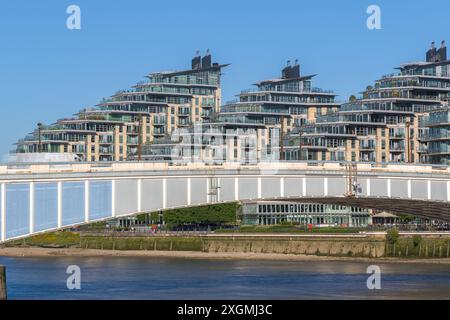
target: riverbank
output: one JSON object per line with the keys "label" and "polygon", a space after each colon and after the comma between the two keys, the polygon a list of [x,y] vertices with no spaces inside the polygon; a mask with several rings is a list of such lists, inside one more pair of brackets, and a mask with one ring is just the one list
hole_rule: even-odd
{"label": "riverbank", "polygon": [[330,260],[345,260],[392,261],[430,261],[439,260],[445,263],[450,260],[450,237],[446,235],[434,235],[416,236],[406,235],[388,240],[385,235],[351,234],[346,235],[340,234],[302,235],[292,234],[213,234],[192,236],[168,235],[134,235],[121,233],[109,234],[87,234],[67,231],[39,235],[6,243],[0,247],[0,255],[17,256],[47,256],[64,255],[85,256],[89,255],[102,256],[139,256],[238,259],[278,259],[299,260],[309,259]]}
{"label": "riverbank", "polygon": [[129,250],[111,250],[91,249],[69,248],[42,248],[32,247],[28,248],[20,247],[9,247],[5,248],[0,248],[0,256],[5,257],[126,257],[171,258],[198,259],[218,259],[257,260],[300,261],[348,261],[366,263],[405,263],[416,264],[420,263],[429,264],[441,264],[450,265],[450,258],[429,259],[378,257],[380,258],[348,257],[339,257],[296,254],[262,253],[222,252],[173,251]]}

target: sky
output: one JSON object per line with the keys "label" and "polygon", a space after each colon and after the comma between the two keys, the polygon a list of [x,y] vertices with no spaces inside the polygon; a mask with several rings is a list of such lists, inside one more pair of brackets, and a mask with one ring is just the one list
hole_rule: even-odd
{"label": "sky", "polygon": [[[257,80],[278,77],[287,60],[299,60],[302,74],[317,74],[313,86],[335,91],[340,101],[346,101],[351,94],[357,94],[385,74],[391,73],[402,63],[423,60],[431,41],[449,40],[450,24],[450,2],[446,0],[434,0],[432,7],[429,1],[403,0],[316,0],[312,1],[220,0],[163,0],[77,0],[9,1],[3,0],[0,4],[0,98],[1,117],[0,134],[0,156],[14,149],[14,142],[33,130],[38,122],[50,125],[58,119],[71,116],[82,108],[90,107],[119,90],[129,88],[150,72],[187,69],[197,49],[202,53],[210,48],[214,62],[232,64],[223,71],[222,85],[223,101],[231,100],[242,90],[250,88]],[[69,16],[66,12],[68,5],[78,5],[81,10],[81,30],[69,30],[65,24]],[[369,16],[366,11],[369,5],[378,5],[381,10],[381,30],[369,30],[365,24]]]}

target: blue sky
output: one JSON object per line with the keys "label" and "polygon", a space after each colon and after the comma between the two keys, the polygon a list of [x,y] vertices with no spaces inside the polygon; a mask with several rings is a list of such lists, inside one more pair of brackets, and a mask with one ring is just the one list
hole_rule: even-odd
{"label": "blue sky", "polygon": [[[429,1],[398,0],[394,1],[366,0],[264,1],[222,1],[192,0],[188,1],[100,0],[62,0],[30,1],[17,0],[0,2],[0,104],[2,115],[0,154],[4,154],[13,148],[12,144],[32,130],[37,122],[52,123],[57,119],[70,116],[82,108],[91,106],[120,89],[125,89],[142,79],[148,73],[154,71],[186,69],[197,48],[203,53],[207,48],[211,49],[214,61],[232,64],[223,73],[223,101],[233,99],[234,95],[259,80],[277,76],[288,59],[299,59],[302,74],[317,74],[315,86],[334,90],[342,101],[361,91],[369,84],[401,63],[423,59],[431,41],[450,40],[449,0],[434,0],[432,7]],[[66,26],[66,8],[72,4],[80,5],[82,16],[82,30],[68,30]],[[368,30],[366,26],[366,8],[372,4],[380,5],[381,10],[382,30]]]}

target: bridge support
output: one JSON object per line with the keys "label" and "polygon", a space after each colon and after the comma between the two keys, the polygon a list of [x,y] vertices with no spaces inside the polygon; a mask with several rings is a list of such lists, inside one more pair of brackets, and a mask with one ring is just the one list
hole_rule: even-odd
{"label": "bridge support", "polygon": [[138,212],[142,212],[142,179],[138,179],[137,182],[137,210]]}
{"label": "bridge support", "polygon": [[447,181],[447,201],[450,202],[450,181]]}
{"label": "bridge support", "polygon": [[85,194],[84,199],[85,203],[84,212],[85,218],[84,216],[85,222],[89,222],[89,180],[87,180],[85,181],[84,196]]}
{"label": "bridge support", "polygon": [[411,182],[410,178],[407,183],[407,193],[408,199],[411,199],[412,195]]}
{"label": "bridge support", "polygon": [[0,219],[1,228],[1,240],[2,242],[6,240],[6,187],[4,183],[2,183],[1,186],[1,196],[0,194],[1,200],[0,199],[1,207]]}
{"label": "bridge support", "polygon": [[30,182],[29,187],[29,233],[32,234],[34,233],[34,222],[35,218],[34,209],[34,183],[32,182]]}
{"label": "bridge support", "polygon": [[5,300],[7,299],[7,295],[6,278],[6,269],[4,266],[0,266],[0,300]]}
{"label": "bridge support", "polygon": [[188,178],[187,181],[187,205],[191,205],[192,198],[191,191],[191,178]]}
{"label": "bridge support", "polygon": [[115,193],[116,182],[117,181],[113,180],[111,182],[111,195],[112,193],[111,200],[111,216],[114,217],[115,217],[116,209],[115,197],[116,191]]}
{"label": "bridge support", "polygon": [[60,180],[57,184],[57,221],[58,229],[61,229],[62,227],[62,183]]}
{"label": "bridge support", "polygon": [[163,181],[163,206],[162,204],[163,209],[166,209],[167,207],[167,179],[164,178]]}

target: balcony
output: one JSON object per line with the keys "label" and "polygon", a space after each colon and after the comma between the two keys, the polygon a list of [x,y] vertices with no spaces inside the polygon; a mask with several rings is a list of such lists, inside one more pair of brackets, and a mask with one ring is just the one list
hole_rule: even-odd
{"label": "balcony", "polygon": [[360,150],[375,150],[375,146],[374,144],[370,144],[362,143],[364,144],[360,144]]}
{"label": "balcony", "polygon": [[393,140],[403,140],[405,138],[405,134],[403,133],[394,133],[394,134],[389,136],[390,139]]}
{"label": "balcony", "polygon": [[398,153],[401,152],[405,152],[405,148],[402,146],[390,146],[389,149],[390,152],[394,152]]}

